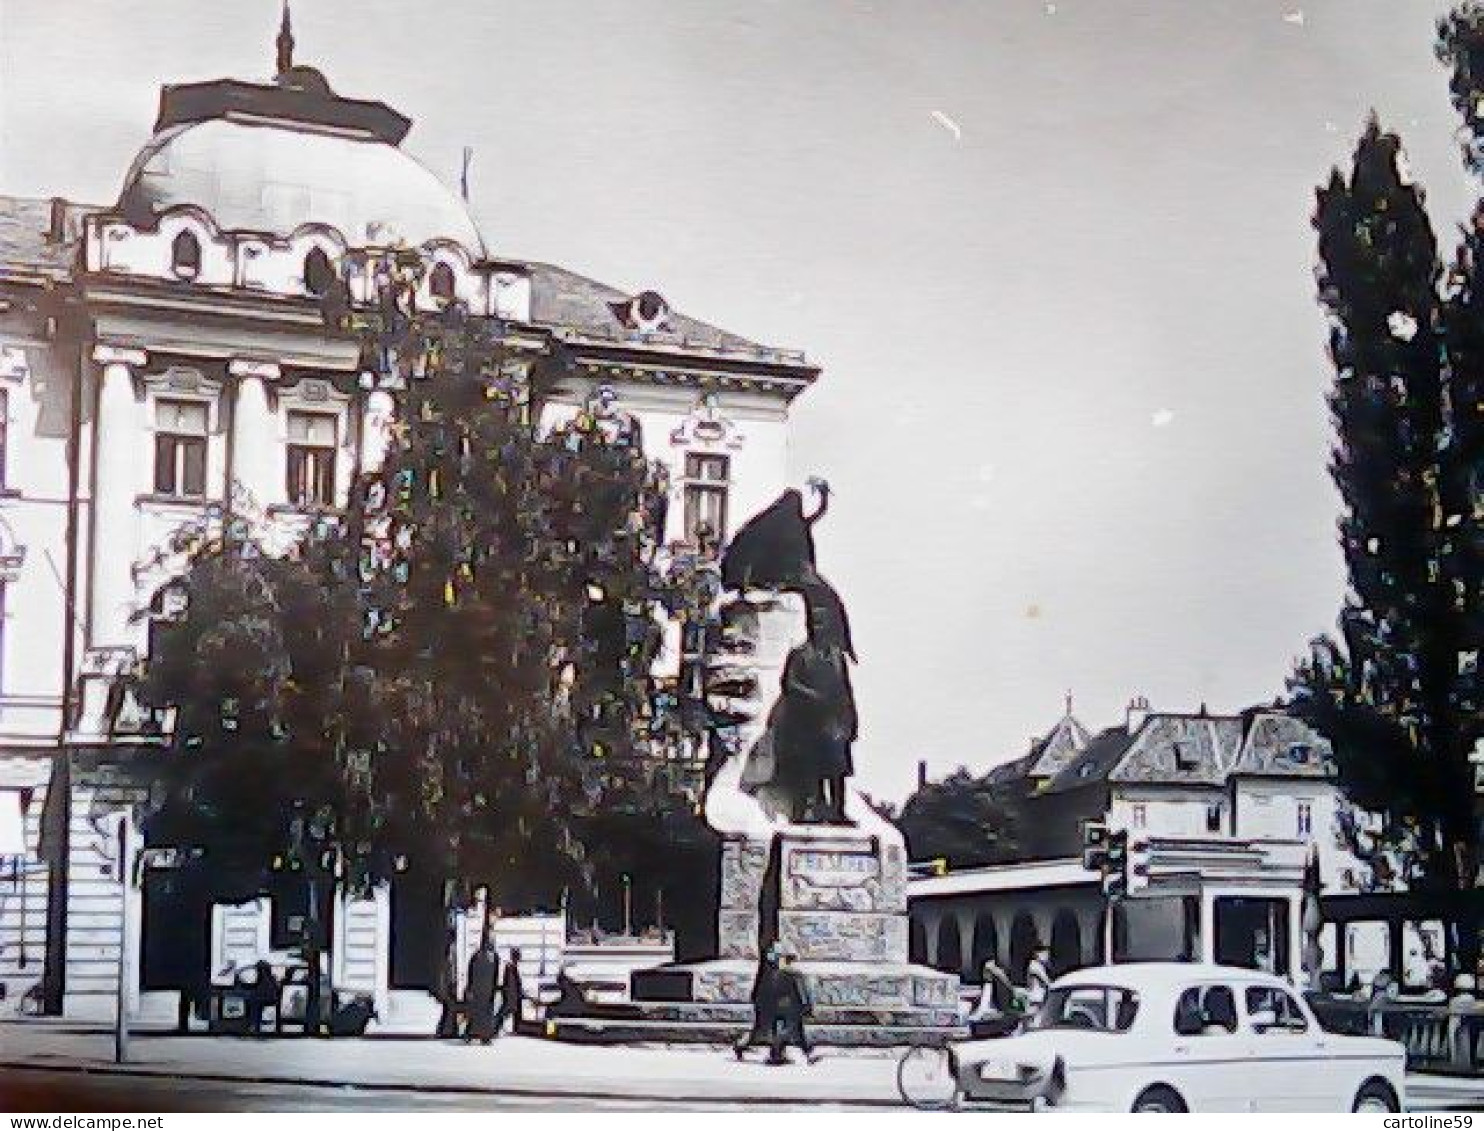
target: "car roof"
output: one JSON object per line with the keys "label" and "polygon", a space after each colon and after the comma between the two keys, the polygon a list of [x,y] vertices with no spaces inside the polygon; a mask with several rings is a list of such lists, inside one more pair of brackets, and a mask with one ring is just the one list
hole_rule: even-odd
{"label": "car roof", "polygon": [[1077,986],[1081,985],[1120,986],[1150,992],[1173,989],[1195,983],[1218,981],[1233,983],[1252,983],[1286,985],[1281,979],[1267,972],[1217,964],[1180,962],[1135,962],[1084,968],[1068,974],[1056,980],[1055,986]]}

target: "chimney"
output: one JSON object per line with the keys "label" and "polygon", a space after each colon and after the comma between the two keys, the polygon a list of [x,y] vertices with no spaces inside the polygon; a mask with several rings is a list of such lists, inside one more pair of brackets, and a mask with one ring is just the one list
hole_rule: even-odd
{"label": "chimney", "polygon": [[48,243],[61,243],[66,241],[67,237],[66,223],[67,203],[65,199],[60,197],[51,197],[47,236]]}
{"label": "chimney", "polygon": [[1129,734],[1134,734],[1141,728],[1150,711],[1150,705],[1148,699],[1142,695],[1132,698],[1126,708],[1126,729]]}
{"label": "chimney", "polygon": [[928,782],[928,773],[926,760],[919,760],[917,779],[918,789],[924,789]]}

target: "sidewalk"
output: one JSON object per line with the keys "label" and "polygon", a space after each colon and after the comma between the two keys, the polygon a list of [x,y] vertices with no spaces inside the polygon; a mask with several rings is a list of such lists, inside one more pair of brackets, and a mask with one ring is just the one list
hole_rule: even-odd
{"label": "sidewalk", "polygon": [[[709,1047],[581,1046],[527,1037],[502,1037],[488,1047],[425,1039],[247,1039],[143,1033],[132,1036],[128,1064],[114,1065],[112,1032],[58,1022],[0,1022],[0,1072],[13,1067],[195,1078],[250,1083],[349,1086],[431,1092],[482,1092],[502,1096],[696,1103],[763,1101],[879,1107],[901,1103],[896,1088],[897,1050],[826,1050],[817,1064],[796,1063],[777,1068],[761,1063],[762,1049],[738,1064],[728,1050]],[[1484,1080],[1417,1075],[1408,1078],[1409,1099],[1415,1103],[1445,1102],[1484,1107]]]}
{"label": "sidewalk", "polygon": [[825,1050],[819,1062],[809,1065],[797,1055],[795,1064],[777,1068],[762,1063],[763,1049],[752,1052],[750,1061],[738,1064],[729,1050],[709,1047],[623,1047],[574,1045],[526,1037],[505,1036],[488,1047],[424,1039],[248,1039],[142,1033],[131,1037],[129,1063],[114,1065],[112,1032],[23,1022],[0,1023],[0,1068],[17,1067],[188,1077],[261,1083],[344,1085],[427,1091],[485,1092],[502,1095],[695,1102],[750,1101],[878,1105],[900,1103],[895,1080],[897,1054],[887,1051]]}

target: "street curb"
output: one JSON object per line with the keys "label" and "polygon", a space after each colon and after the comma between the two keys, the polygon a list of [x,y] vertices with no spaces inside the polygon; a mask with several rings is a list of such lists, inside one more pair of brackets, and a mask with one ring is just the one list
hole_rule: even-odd
{"label": "street curb", "polygon": [[[594,1090],[564,1090],[557,1092],[517,1086],[387,1083],[371,1083],[278,1076],[244,1075],[225,1073],[188,1073],[132,1065],[39,1063],[32,1061],[0,1061],[0,1072],[9,1069],[233,1083],[254,1084],[408,1093],[489,1095],[524,1099],[614,1101],[665,1104],[745,1104],[757,1102],[819,1104],[876,1109],[893,1105],[893,1101],[859,1098],[800,1096],[797,1100],[777,1095],[723,1095],[701,1096],[617,1092]],[[895,1106],[907,1107],[898,1100]]]}

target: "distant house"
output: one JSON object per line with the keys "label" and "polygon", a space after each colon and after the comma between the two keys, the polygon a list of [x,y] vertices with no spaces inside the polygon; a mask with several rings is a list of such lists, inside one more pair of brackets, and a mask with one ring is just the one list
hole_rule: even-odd
{"label": "distant house", "polygon": [[[1324,894],[1354,893],[1369,880],[1367,868],[1350,849],[1341,831],[1349,809],[1335,781],[1331,746],[1299,719],[1272,705],[1229,715],[1151,710],[1145,700],[1133,701],[1122,724],[1092,735],[1069,711],[1023,756],[988,772],[1017,813],[1017,859],[1014,863],[920,879],[911,884],[914,941],[921,959],[973,977],[988,957],[1018,973],[1037,939],[1051,946],[1054,966],[1064,969],[1113,957],[1216,960],[1297,975],[1300,955],[1304,871],[1315,855]],[[1089,821],[1127,832],[1143,868],[1137,890],[1111,907],[1103,895],[1100,875],[1083,867],[1083,829]],[[1370,960],[1373,942],[1358,949],[1347,934],[1345,944],[1352,969]]]}

